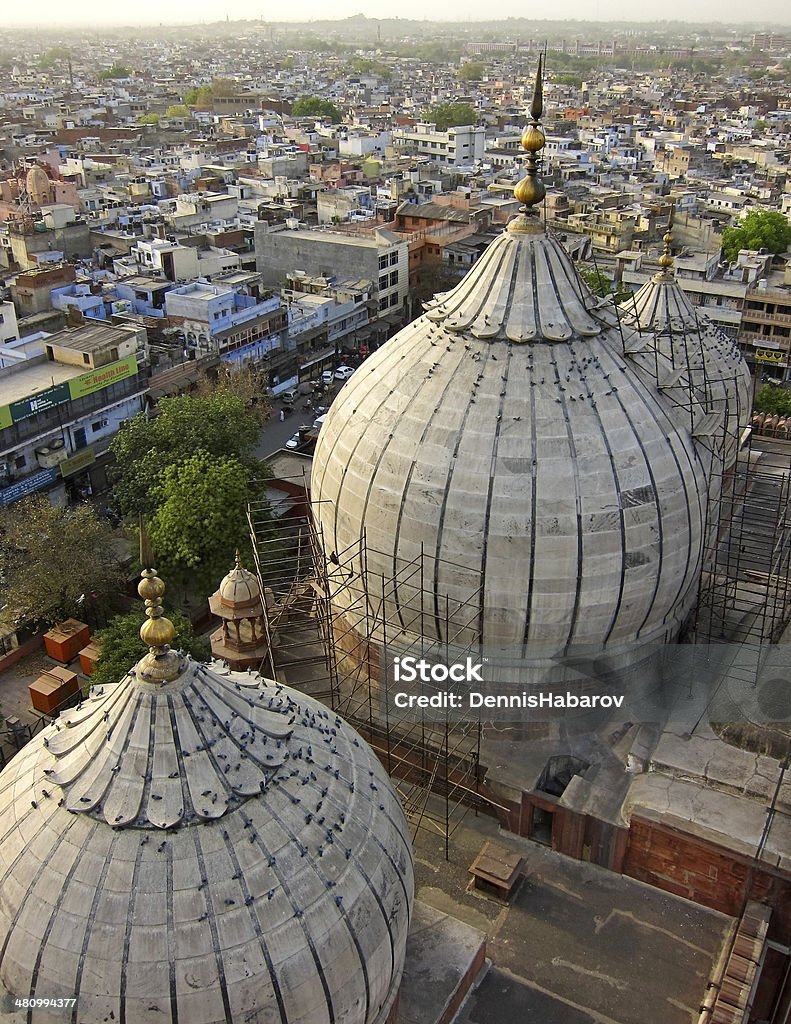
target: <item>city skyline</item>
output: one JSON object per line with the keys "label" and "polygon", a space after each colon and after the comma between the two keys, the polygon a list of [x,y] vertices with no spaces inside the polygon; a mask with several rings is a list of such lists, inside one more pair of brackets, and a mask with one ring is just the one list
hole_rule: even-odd
{"label": "city skyline", "polygon": [[[95,0],[85,0],[70,6],[68,19],[63,17],[64,7],[53,0],[42,0],[37,6],[35,21],[31,19],[28,9],[22,6],[4,12],[4,26],[13,28],[106,27],[173,25],[192,25],[229,20],[259,20],[271,23],[296,24],[330,20],[342,20],[362,15],[370,19],[391,20],[390,7],[379,0],[337,0],[330,6],[316,2],[306,4],[300,8],[301,18],[291,21],[267,18],[261,4],[251,0],[235,0],[220,8],[204,0],[177,0],[165,10],[154,0],[143,0],[136,6],[135,17],[131,19],[115,7]],[[524,17],[524,10],[511,0],[504,0],[487,10],[487,17],[482,19],[480,6],[471,2],[433,7],[428,18],[424,6],[415,0],[410,0],[399,8],[401,20],[483,23]],[[791,15],[785,0],[771,0],[762,6],[760,18],[756,19],[756,11],[732,0],[726,0],[716,8],[716,24],[763,27],[791,25]],[[628,20],[640,24],[663,22],[679,22],[692,25],[711,23],[711,4],[703,0],[691,4],[678,0],[666,0],[661,7],[648,6],[630,13]],[[574,0],[566,0],[552,9],[556,21],[611,23],[624,23],[624,10],[617,0],[599,0],[593,5]]]}

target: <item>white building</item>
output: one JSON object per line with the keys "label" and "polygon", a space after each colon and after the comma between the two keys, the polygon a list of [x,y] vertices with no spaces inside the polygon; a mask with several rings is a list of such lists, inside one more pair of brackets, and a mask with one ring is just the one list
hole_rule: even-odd
{"label": "white building", "polygon": [[414,127],[399,129],[392,133],[392,142],[396,152],[421,156],[427,156],[439,164],[468,165],[483,158],[485,147],[485,128],[471,125],[451,127],[446,131],[438,131],[435,124],[430,122],[418,122]]}
{"label": "white building", "polygon": [[0,301],[0,345],[3,345],[18,338],[19,334],[15,308],[12,302],[8,301]]}

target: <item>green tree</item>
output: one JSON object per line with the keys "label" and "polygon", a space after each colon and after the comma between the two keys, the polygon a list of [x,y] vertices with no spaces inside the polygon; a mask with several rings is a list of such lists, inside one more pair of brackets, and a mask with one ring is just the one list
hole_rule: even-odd
{"label": "green tree", "polygon": [[198,380],[194,396],[198,399],[209,399],[219,396],[224,396],[240,399],[243,403],[245,408],[261,427],[270,416],[270,405],[264,396],[268,383],[268,374],[260,370],[254,363],[238,369],[223,364],[204,373]]}
{"label": "green tree", "polygon": [[785,416],[791,416],[791,393],[784,388],[766,384],[756,393],[754,404],[754,411]]}
{"label": "green tree", "polygon": [[427,119],[436,124],[438,131],[445,131],[450,127],[464,125],[475,125],[478,121],[478,116],[475,110],[470,104],[458,102],[452,103],[442,103],[429,108],[426,112]]}
{"label": "green tree", "polygon": [[476,82],[482,79],[486,71],[485,65],[479,62],[474,62],[470,61],[462,65],[458,73],[458,78],[464,82]]}
{"label": "green tree", "polygon": [[621,302],[632,294],[628,288],[616,287],[613,280],[608,276],[591,265],[579,267],[579,275],[585,282],[596,297],[604,298],[612,295],[617,302]]}
{"label": "green tree", "polygon": [[259,425],[255,417],[245,407],[244,401],[236,395],[223,392],[203,398],[185,396],[163,399],[159,404],[157,417],[151,418],[142,413],[130,420],[113,439],[111,449],[116,460],[111,473],[115,500],[123,514],[149,514],[157,508],[156,490],[167,467],[186,459],[199,449],[217,458],[231,457],[250,467],[254,466],[253,451],[259,437]]}
{"label": "green tree", "polygon": [[552,79],[553,83],[560,85],[566,85],[580,88],[583,81],[582,76],[570,73],[561,73],[553,76]]}
{"label": "green tree", "polygon": [[[95,685],[117,683],[148,651],[139,634],[140,628],[146,619],[145,610],[141,606],[126,614],[114,617],[96,636],[101,646],[101,653],[90,681]],[[210,646],[206,640],[196,637],[190,620],[177,612],[166,610],[165,614],[175,626],[176,635],[170,647],[183,650],[199,661],[208,660],[211,656]]]}
{"label": "green tree", "polygon": [[738,225],[726,228],[723,234],[723,251],[728,261],[735,261],[740,250],[757,250],[763,248],[774,254],[785,252],[791,244],[791,223],[779,212],[761,209],[750,211]]}
{"label": "green tree", "polygon": [[314,117],[331,120],[333,124],[343,122],[343,115],[337,106],[328,100],[313,96],[303,96],[293,103],[292,112],[293,117]]}
{"label": "green tree", "polygon": [[150,520],[149,530],[150,538],[162,576],[184,586],[195,586],[207,595],[233,564],[235,549],[250,547],[246,513],[247,501],[257,496],[258,489],[252,480],[251,470],[237,459],[227,456],[217,457],[199,449],[188,458],[165,469],[156,490],[157,508]]}
{"label": "green tree", "polygon": [[79,618],[107,612],[112,600],[123,586],[124,577],[113,543],[116,538],[110,526],[97,516],[92,506],[85,504],[67,507],[55,507],[45,497],[35,496],[0,511],[0,578],[3,582],[2,602],[5,606],[7,620],[22,622],[30,621],[50,625],[72,616]]}
{"label": "green tree", "polygon": [[168,107],[165,113],[165,117],[188,117],[190,112],[188,108],[185,104],[173,104]]}
{"label": "green tree", "polygon": [[43,69],[49,69],[55,66],[59,61],[68,59],[70,54],[68,47],[58,46],[48,50],[39,58],[39,67]]}
{"label": "green tree", "polygon": [[151,113],[149,114],[141,115],[138,119],[138,124],[153,126],[158,126],[160,121],[160,115],[155,113]]}
{"label": "green tree", "polygon": [[188,107],[195,107],[199,109],[210,109],[212,105],[214,97],[221,94],[215,92],[214,85],[206,85],[195,87],[187,91],[184,97],[184,105]]}
{"label": "green tree", "polygon": [[118,64],[114,64],[109,68],[102,70],[99,75],[100,80],[107,80],[128,78],[131,74],[131,69],[125,66]]}

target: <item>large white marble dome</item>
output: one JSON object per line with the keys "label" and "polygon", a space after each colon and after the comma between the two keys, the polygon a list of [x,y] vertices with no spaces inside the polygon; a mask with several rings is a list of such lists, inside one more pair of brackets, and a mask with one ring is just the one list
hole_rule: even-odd
{"label": "large white marble dome", "polygon": [[[627,353],[630,330],[580,280],[565,250],[535,217],[518,216],[459,284],[364,362],[334,401],[317,444],[312,477],[314,511],[328,556],[359,585],[338,588],[334,604],[340,614],[360,615],[347,606],[365,589],[373,615],[433,639],[523,645],[555,651],[574,645],[618,646],[671,638],[694,603],[702,559],[710,458],[701,456],[689,415],[681,415],[649,372]],[[422,560],[421,595],[416,594],[416,572],[403,590],[383,582],[397,577],[415,560]],[[470,595],[475,595],[475,616],[470,620]]]}
{"label": "large white marble dome", "polygon": [[[176,678],[152,684],[143,680],[139,666],[116,685],[96,689],[88,700],[37,735],[0,775],[0,990],[19,999],[77,998],[75,1010],[57,1010],[57,1019],[99,1024],[112,1021],[133,1024],[385,1024],[396,998],[403,965],[413,892],[411,848],[404,816],[383,766],[352,728],[314,699],[251,675],[220,671],[186,660]],[[54,1010],[19,1010],[15,1021],[52,1021]]]}

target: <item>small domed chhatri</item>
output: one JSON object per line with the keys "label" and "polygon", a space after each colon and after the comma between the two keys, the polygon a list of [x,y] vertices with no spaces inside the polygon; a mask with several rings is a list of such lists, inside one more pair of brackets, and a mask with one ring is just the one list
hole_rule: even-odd
{"label": "small domed chhatri", "polygon": [[[169,650],[164,640],[115,685],[94,688],[88,698],[34,738],[0,774],[0,990],[19,998],[77,998],[73,1018],[83,1024],[170,1022],[184,1024],[387,1024],[398,993],[413,895],[411,848],[405,819],[384,768],[352,728],[317,701],[259,677],[214,670]],[[142,583],[157,641],[173,633],[158,604],[165,587],[151,569]],[[11,1018],[34,1023],[52,1020],[47,1009],[30,1009]]]}
{"label": "small domed chhatri", "polygon": [[[693,605],[702,562],[710,458],[701,455],[687,419],[627,352],[633,332],[623,330],[612,304],[594,297],[578,275],[568,255],[538,216],[541,94],[539,74],[527,133],[526,184],[516,186],[532,207],[519,213],[454,289],[437,297],[421,316],[366,360],[334,401],[316,446],[312,479],[314,509],[328,557],[335,557],[352,584],[338,589],[334,609],[352,629],[361,621],[356,599],[364,591],[375,615],[432,639],[519,645],[529,655],[567,650],[570,645],[603,645],[609,650],[673,638]],[[421,559],[421,586],[384,586]]]}
{"label": "small domed chhatri", "polygon": [[212,652],[215,657],[224,661],[233,669],[242,670],[260,666],[269,652],[270,636],[265,603],[257,577],[242,566],[240,554],[237,550],[235,565],[223,579],[218,589],[209,599],[209,607],[213,614],[222,620],[222,628],[211,635]]}
{"label": "small domed chhatri", "polygon": [[672,235],[670,228],[663,238],[664,248],[659,264],[662,269],[621,305],[624,322],[637,331],[637,337],[632,337],[627,346],[631,358],[656,379],[669,399],[676,402],[682,415],[690,415],[703,426],[697,435],[703,444],[708,443],[714,462],[712,469],[714,478],[732,467],[738,454],[741,432],[746,425],[751,406],[751,379],[749,369],[737,345],[705,316],[694,310],[672,273],[673,259],[671,252]]}

